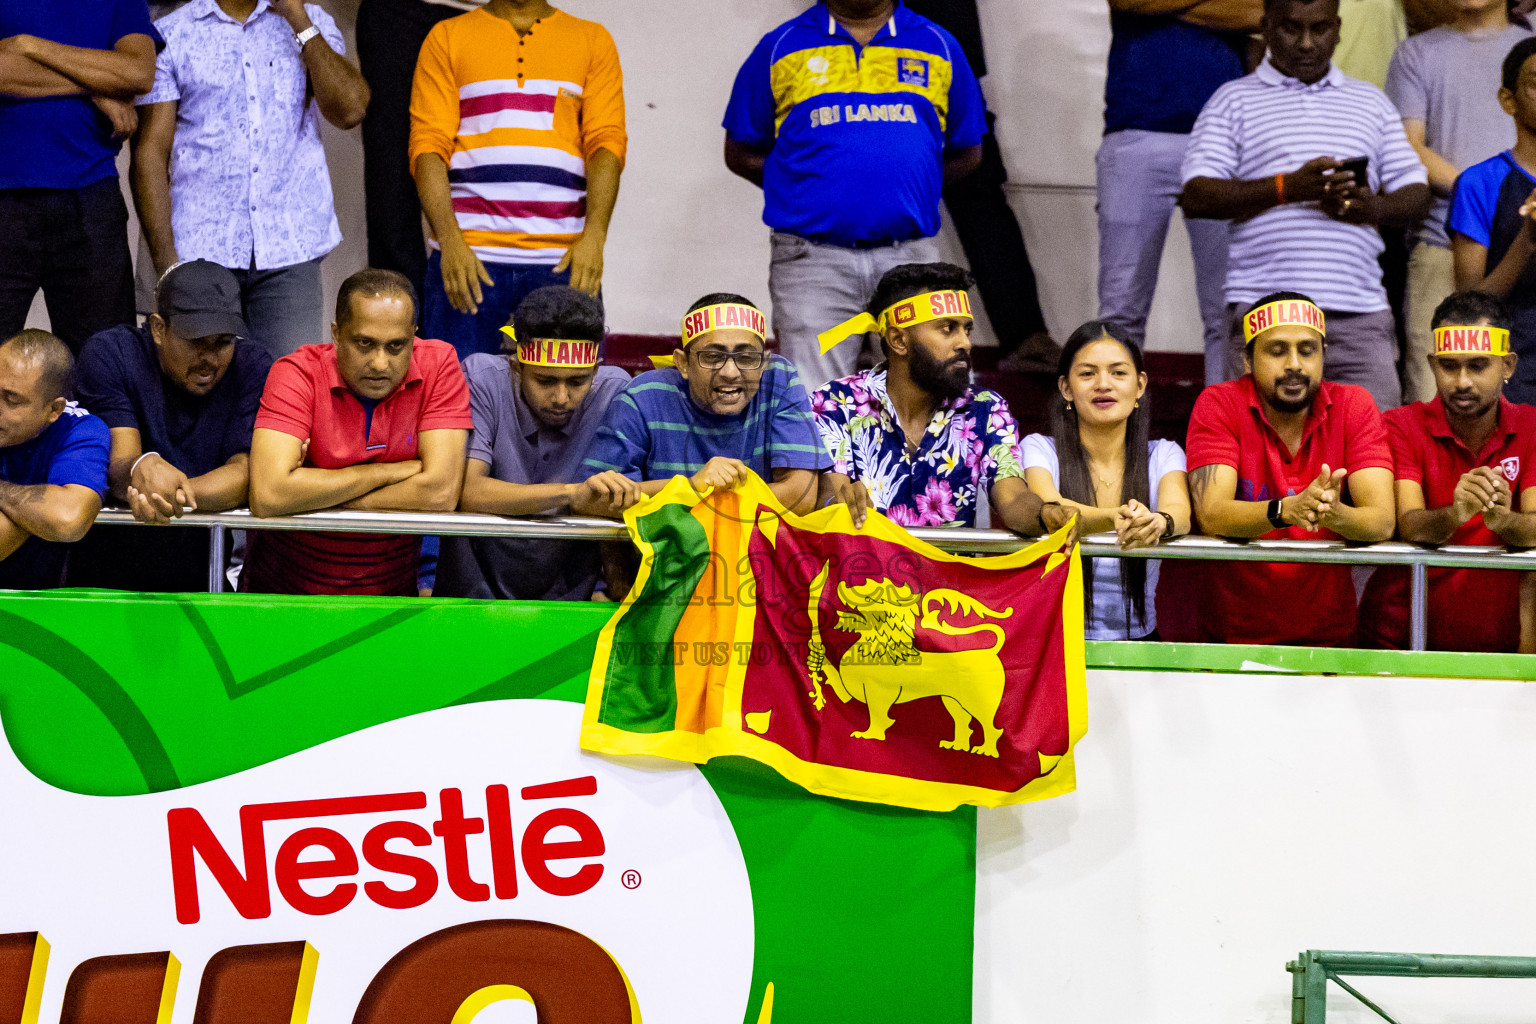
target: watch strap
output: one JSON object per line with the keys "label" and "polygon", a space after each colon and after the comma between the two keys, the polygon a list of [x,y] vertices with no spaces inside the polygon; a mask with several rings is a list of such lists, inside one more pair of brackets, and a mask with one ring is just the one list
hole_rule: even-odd
{"label": "watch strap", "polygon": [[320,29],[316,26],[312,24],[310,27],[296,34],[295,39],[300,51],[312,39],[320,35]]}
{"label": "watch strap", "polygon": [[1272,499],[1269,503],[1266,509],[1266,514],[1269,521],[1275,529],[1283,529],[1287,526],[1282,517],[1282,503],[1281,499]]}

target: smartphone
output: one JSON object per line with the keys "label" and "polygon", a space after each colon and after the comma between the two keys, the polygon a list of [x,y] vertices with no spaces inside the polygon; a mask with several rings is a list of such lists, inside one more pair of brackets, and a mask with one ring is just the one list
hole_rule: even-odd
{"label": "smartphone", "polygon": [[1347,172],[1352,172],[1354,180],[1356,186],[1365,191],[1370,191],[1367,169],[1368,170],[1369,157],[1362,156],[1342,161],[1333,173],[1340,174]]}

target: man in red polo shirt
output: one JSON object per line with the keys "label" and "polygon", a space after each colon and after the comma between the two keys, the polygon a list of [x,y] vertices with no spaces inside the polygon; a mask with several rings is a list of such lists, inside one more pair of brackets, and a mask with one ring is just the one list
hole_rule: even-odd
{"label": "man in red polo shirt", "polygon": [[[1479,292],[1461,292],[1446,299],[1433,313],[1434,351],[1428,358],[1439,395],[1434,399],[1392,410],[1384,415],[1395,464],[1398,528],[1401,539],[1422,544],[1536,546],[1536,408],[1507,401],[1501,391],[1515,370],[1517,357],[1509,347],[1510,316],[1500,300]],[[1521,574],[1513,571],[1429,568],[1428,647],[1434,650],[1514,652],[1521,647]],[[1363,643],[1402,649],[1409,641],[1409,582],[1407,569],[1383,567],[1375,572],[1363,597],[1360,632]]]}
{"label": "man in red polo shirt", "polygon": [[[267,381],[251,444],[250,507],[257,517],[281,516],[334,507],[376,510],[449,511],[457,507],[471,420],[467,386],[453,348],[444,342],[414,338],[417,309],[413,287],[402,274],[370,268],[348,277],[338,292],[332,345],[307,345],[274,364]],[[240,589],[268,593],[415,595],[420,546],[419,536],[253,531]]]}
{"label": "man in red polo shirt", "polygon": [[[1303,294],[1282,291],[1260,299],[1244,316],[1246,376],[1207,388],[1197,401],[1188,430],[1188,461],[1194,510],[1203,533],[1229,538],[1387,540],[1395,530],[1391,459],[1381,418],[1369,393],[1361,387],[1324,381],[1325,322],[1322,311]],[[1210,568],[1196,613],[1201,639],[1210,642],[1339,646],[1349,642],[1355,630],[1356,600],[1349,566],[1236,562]]]}

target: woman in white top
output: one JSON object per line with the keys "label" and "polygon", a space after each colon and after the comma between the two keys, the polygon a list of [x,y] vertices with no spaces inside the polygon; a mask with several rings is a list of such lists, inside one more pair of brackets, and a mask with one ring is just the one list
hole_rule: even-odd
{"label": "woman in white top", "polygon": [[[1121,550],[1150,547],[1190,531],[1190,508],[1184,451],[1170,440],[1148,441],[1150,415],[1142,354],[1118,325],[1092,320],[1075,331],[1065,345],[1059,363],[1059,398],[1052,403],[1052,438],[1039,433],[1026,436],[1022,446],[1027,485],[1047,503],[1056,502],[1079,511],[1083,535],[1115,530]],[[1084,559],[1087,596],[1086,637],[1095,640],[1157,639],[1154,599],[1159,562],[1140,558]]]}

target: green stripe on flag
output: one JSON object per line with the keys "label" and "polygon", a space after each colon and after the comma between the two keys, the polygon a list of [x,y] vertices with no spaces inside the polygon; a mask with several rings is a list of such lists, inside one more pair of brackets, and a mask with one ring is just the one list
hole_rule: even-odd
{"label": "green stripe on flag", "polygon": [[635,528],[653,560],[651,572],[638,596],[615,626],[598,719],[601,723],[637,733],[668,732],[676,727],[677,701],[672,645],[675,631],[710,561],[710,546],[703,526],[690,513],[690,507],[671,503],[635,520]]}

